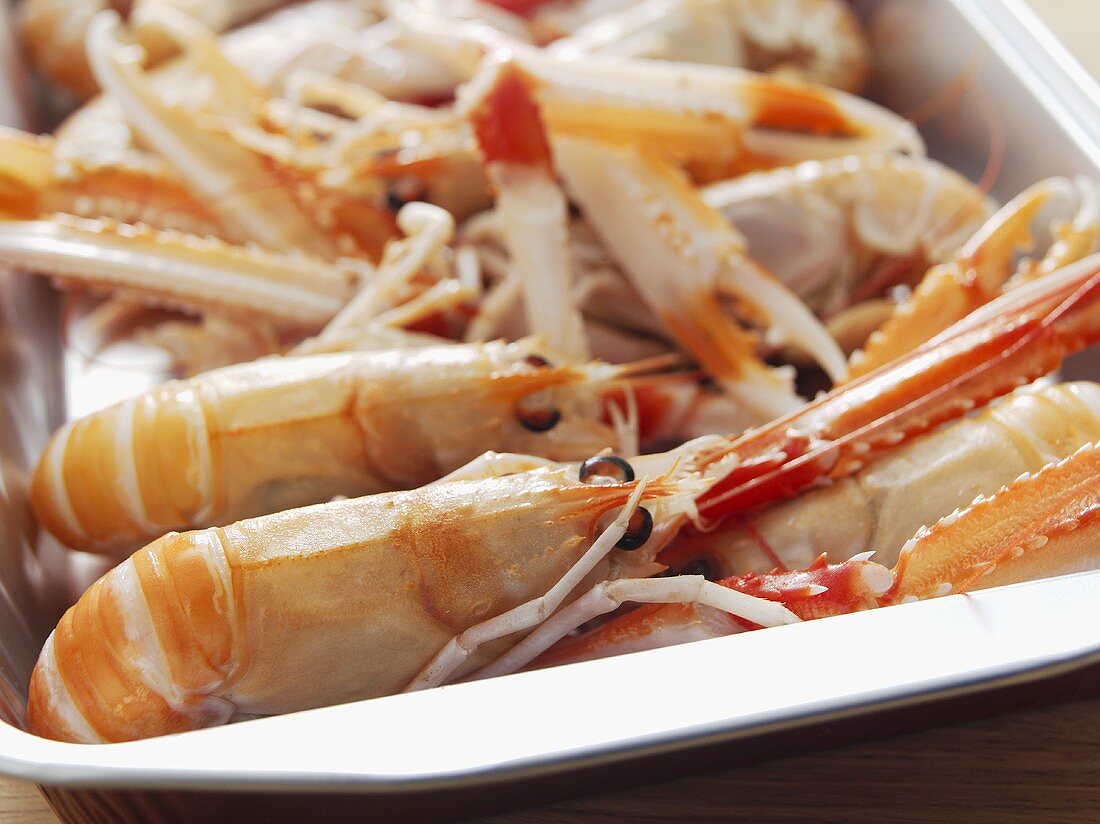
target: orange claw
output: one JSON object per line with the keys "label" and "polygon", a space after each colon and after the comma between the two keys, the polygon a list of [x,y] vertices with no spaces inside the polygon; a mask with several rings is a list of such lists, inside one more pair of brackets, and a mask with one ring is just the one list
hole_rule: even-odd
{"label": "orange claw", "polygon": [[[823,554],[807,570],[736,576],[716,582],[744,594],[778,602],[804,620],[835,616],[857,611],[1100,568],[1100,444],[1089,443],[1069,457],[1030,475],[1024,475],[988,498],[980,497],[972,504],[919,531],[905,546],[893,571],[869,561],[869,552],[839,564],[827,564]],[[564,640],[535,660],[533,667],[545,667],[712,638],[760,628],[708,606],[676,603],[644,606],[618,617],[592,631]]]}
{"label": "orange claw", "polygon": [[952,261],[932,267],[912,294],[868,341],[863,350],[854,354],[849,367],[848,380],[864,375],[921,345],[973,310],[988,303],[1013,285],[1014,261],[1017,251],[1029,244],[1029,227],[1039,211],[1053,200],[1066,197],[1081,199],[1081,213],[1074,222],[1057,227],[1058,240],[1032,274],[1022,265],[1017,280],[1026,280],[1078,260],[1096,250],[1097,220],[1093,208],[1096,194],[1091,184],[1082,181],[1076,186],[1066,179],[1052,178],[1035,184],[1008,203],[983,225]]}
{"label": "orange claw", "polygon": [[896,582],[882,600],[884,605],[1009,584],[1095,568],[1100,564],[1100,555],[1096,551],[1100,521],[1100,445],[1088,444],[1066,459],[1049,465],[1033,475],[1024,475],[989,498],[979,498],[970,506],[917,533],[904,547],[895,570]]}
{"label": "orange claw", "polygon": [[567,199],[554,180],[550,147],[538,107],[524,75],[513,63],[506,60],[494,63],[473,82],[478,86],[468,97],[466,113],[486,164],[486,173],[494,192],[512,268],[522,282],[525,313],[529,332],[542,335],[551,347],[579,360],[589,356],[582,315],[572,300],[572,272],[567,243]]}
{"label": "orange claw", "polygon": [[[717,583],[745,594],[778,602],[805,621],[868,609],[1100,568],[1100,444],[1089,443],[1069,457],[1030,475],[1024,475],[989,498],[980,497],[972,504],[921,530],[906,545],[893,572],[868,560],[869,552],[839,564],[828,565],[823,554],[807,570],[729,577]],[[759,628],[713,608],[696,604],[647,605],[614,619],[596,629],[560,642],[533,662],[534,667],[551,666],[723,636]]]}
{"label": "orange claw", "polygon": [[702,470],[726,461],[733,465],[698,501],[702,517],[715,520],[794,494],[824,478],[842,477],[861,468],[869,459],[911,437],[931,429],[1057,369],[1063,359],[1100,339],[1100,256],[1095,255],[1011,292],[973,313],[913,353],[833,391],[797,411],[743,436],[697,460]]}
{"label": "orange claw", "polygon": [[486,162],[515,163],[544,170],[548,175],[552,175],[551,153],[544,126],[536,103],[522,73],[512,62],[497,63],[495,73],[486,79],[487,89],[483,95],[478,96],[466,115],[477,137],[479,148]]}

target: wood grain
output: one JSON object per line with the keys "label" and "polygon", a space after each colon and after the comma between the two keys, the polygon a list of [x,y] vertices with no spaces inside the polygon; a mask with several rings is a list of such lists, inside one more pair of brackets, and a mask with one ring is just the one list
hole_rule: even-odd
{"label": "wood grain", "polygon": [[19,822],[19,824],[56,824],[57,820],[44,800],[33,785],[6,778],[0,777],[0,822]]}
{"label": "wood grain", "polygon": [[[997,718],[741,768],[484,819],[482,824],[555,824],[559,822],[794,821],[843,822],[882,821],[957,822],[1100,822],[1100,749],[1096,741],[1100,723],[1100,699],[1019,712]],[[1032,5],[1088,69],[1100,76],[1100,20],[1098,0],[1032,0]],[[57,820],[33,785],[0,777],[0,822],[51,824]]]}
{"label": "wood grain", "polygon": [[671,822],[786,821],[845,822],[917,821],[922,822],[1095,822],[1100,820],[1100,749],[1096,745],[1096,730],[1100,729],[1100,700],[1055,706],[901,737],[690,778],[642,788],[483,819],[483,824],[551,824],[555,822]]}

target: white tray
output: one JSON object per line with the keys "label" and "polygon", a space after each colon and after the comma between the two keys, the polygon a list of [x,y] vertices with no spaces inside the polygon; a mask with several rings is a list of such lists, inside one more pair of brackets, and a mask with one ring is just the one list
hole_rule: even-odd
{"label": "white tray", "polygon": [[[966,712],[992,710],[1025,691],[1045,694],[1068,683],[1096,684],[1100,667],[1100,623],[1095,619],[1100,573],[1091,573],[707,641],[679,647],[125,744],[77,746],[40,739],[20,730],[29,674],[42,641],[68,596],[50,566],[30,562],[34,532],[23,499],[28,468],[66,408],[55,296],[30,278],[0,276],[0,720],[0,772],[48,785],[53,804],[72,820],[180,820],[214,810],[241,816],[324,810],[439,818],[531,803],[684,770],[806,749],[813,742],[842,740],[808,733],[825,725],[864,738],[885,727],[861,716],[907,713],[909,727],[945,716],[905,709],[984,692],[982,701],[965,704]],[[855,0],[873,35],[878,59],[870,95],[900,112],[908,112],[970,66],[1007,141],[1005,161],[992,193],[1003,200],[1048,174],[1100,176],[1100,90],[1020,0]],[[923,128],[931,153],[975,179],[986,165],[990,129],[971,93]],[[1068,376],[1099,377],[1095,358],[1087,353],[1066,366]],[[3,92],[0,107],[11,123],[17,109]]]}

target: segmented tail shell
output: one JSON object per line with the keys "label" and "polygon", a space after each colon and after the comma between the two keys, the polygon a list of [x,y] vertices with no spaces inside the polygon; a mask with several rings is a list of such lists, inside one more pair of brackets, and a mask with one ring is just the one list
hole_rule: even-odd
{"label": "segmented tail shell", "polygon": [[30,500],[40,524],[70,547],[98,551],[113,551],[137,544],[173,528],[199,520],[212,507],[213,472],[206,417],[197,393],[186,383],[175,382],[64,426],[52,437],[33,475]]}
{"label": "segmented tail shell", "polygon": [[238,612],[237,586],[217,529],[184,534],[170,534],[145,548],[94,584],[64,616],[46,643],[31,679],[27,719],[31,733],[55,739],[83,743],[99,743],[142,738],[225,723],[235,711],[231,703],[216,696],[239,667],[243,618]]}

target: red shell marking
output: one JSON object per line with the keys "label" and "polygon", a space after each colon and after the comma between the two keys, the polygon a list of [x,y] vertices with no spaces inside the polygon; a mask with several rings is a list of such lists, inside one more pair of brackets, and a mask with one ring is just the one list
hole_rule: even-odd
{"label": "red shell marking", "polygon": [[[786,572],[777,571],[764,575],[750,573],[721,580],[720,584],[745,594],[781,603],[804,620],[808,620],[859,611],[876,605],[875,594],[868,589],[862,574],[863,565],[859,563],[828,564],[823,553],[805,570]],[[753,629],[757,626],[742,622]]]}
{"label": "red shell marking", "polygon": [[486,162],[504,162],[551,170],[551,152],[538,108],[520,70],[512,64],[502,63],[493,79],[492,85],[468,112],[468,119],[477,137],[478,143]]}
{"label": "red shell marking", "polygon": [[1090,265],[1022,296],[1006,295],[1001,310],[962,320],[935,341],[813,401],[794,413],[734,440],[699,459],[701,469],[734,455],[739,459],[732,471],[717,481],[700,499],[700,513],[707,519],[719,520],[794,494],[822,479],[842,477],[860,469],[868,460],[899,443],[957,418],[974,408],[1055,370],[1064,358],[1100,339],[1100,269]]}

